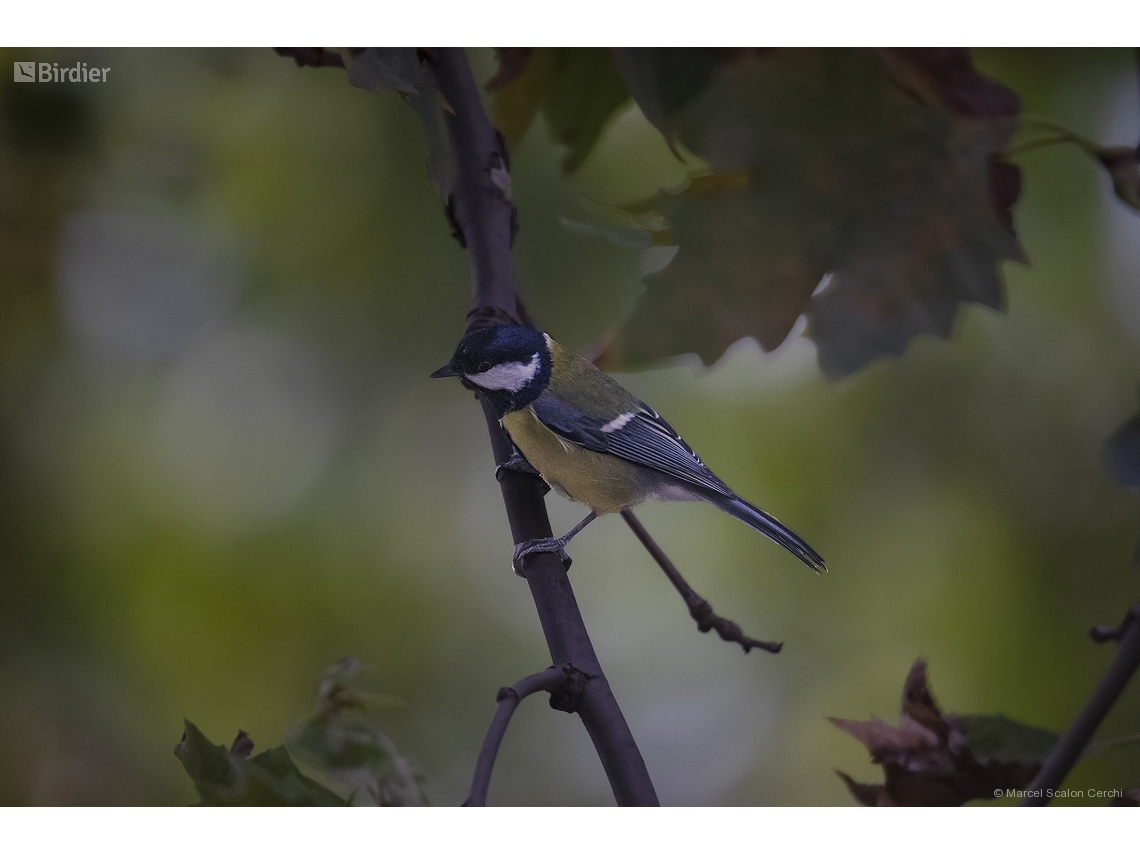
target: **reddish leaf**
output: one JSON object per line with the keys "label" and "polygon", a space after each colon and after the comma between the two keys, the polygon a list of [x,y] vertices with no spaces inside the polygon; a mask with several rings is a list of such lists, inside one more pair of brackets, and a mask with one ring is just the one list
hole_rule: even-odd
{"label": "reddish leaf", "polygon": [[887,792],[886,787],[880,784],[864,784],[855,781],[844,772],[836,770],[837,775],[842,779],[856,800],[865,806],[876,807],[887,807],[896,805]]}
{"label": "reddish leaf", "polygon": [[862,804],[875,806],[959,805],[974,799],[991,799],[1009,789],[1024,789],[1032,780],[1057,739],[1057,735],[998,716],[965,716],[943,715],[928,688],[925,662],[916,660],[905,681],[898,726],[891,726],[877,717],[865,722],[831,718],[832,723],[861,742],[870,754],[873,762],[884,767],[885,782],[881,785],[856,783],[839,771],[853,796]]}

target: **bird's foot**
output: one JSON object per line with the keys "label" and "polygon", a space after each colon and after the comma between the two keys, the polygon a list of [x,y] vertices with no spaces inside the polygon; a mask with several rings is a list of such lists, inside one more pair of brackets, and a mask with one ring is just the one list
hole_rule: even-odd
{"label": "bird's foot", "polygon": [[[541,478],[541,474],[514,448],[508,460],[503,463],[496,466],[495,472],[496,480],[501,481],[504,471],[511,471],[531,475]],[[544,494],[550,490],[549,486],[543,479]]]}
{"label": "bird's foot", "polygon": [[533,539],[520,543],[515,546],[512,563],[514,571],[518,576],[525,577],[523,566],[523,559],[530,555],[537,553],[553,553],[562,559],[565,569],[569,570],[572,560],[564,549],[567,538],[546,537]]}

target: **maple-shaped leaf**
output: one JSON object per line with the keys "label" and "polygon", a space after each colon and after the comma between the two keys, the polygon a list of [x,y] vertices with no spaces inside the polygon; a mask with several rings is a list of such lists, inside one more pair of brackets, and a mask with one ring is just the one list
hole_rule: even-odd
{"label": "maple-shaped leaf", "polygon": [[600,48],[533,48],[529,49],[499,49],[500,70],[487,85],[495,93],[494,122],[511,151],[519,144],[537,113],[541,112],[552,138],[567,148],[562,167],[568,173],[575,171],[585,160],[608,124],[629,101],[629,94],[607,50]]}
{"label": "maple-shaped leaf", "polygon": [[973,799],[994,799],[1010,789],[1024,789],[1033,779],[1058,738],[1056,734],[997,715],[943,715],[927,685],[925,661],[917,660],[906,677],[898,725],[891,725],[875,717],[868,721],[828,718],[836,726],[858,740],[869,751],[872,761],[884,767],[884,784],[857,783],[842,771],[836,771],[858,802],[870,806],[921,806],[960,805]]}
{"label": "maple-shaped leaf", "polygon": [[828,266],[826,225],[819,233],[789,220],[780,201],[748,190],[748,176],[733,190],[706,192],[707,185],[725,185],[723,179],[738,172],[698,178],[684,190],[660,197],[658,210],[667,223],[669,239],[679,246],[676,256],[663,270],[646,278],[647,289],[619,339],[623,360],[631,365],[678,353],[693,352],[710,365],[733,343],[746,336],[756,336],[767,351],[773,349],[784,340]]}
{"label": "maple-shaped leaf", "polygon": [[[709,364],[740,336],[754,335],[767,351],[781,344],[800,315],[807,312],[825,373],[839,377],[882,355],[899,354],[915,334],[948,335],[961,302],[1001,307],[1000,260],[1023,258],[1008,212],[1020,188],[1020,172],[997,157],[1008,142],[1019,101],[1013,92],[975,72],[965,51],[798,49],[728,54],[701,49],[667,51],[614,51],[615,59],[640,107],[671,141],[702,157],[715,175],[746,173],[747,183],[716,195],[660,193],[655,211],[679,248],[669,266],[645,279],[646,291],[611,350],[631,364],[693,351]],[[828,287],[812,298],[825,273],[832,273]]]}

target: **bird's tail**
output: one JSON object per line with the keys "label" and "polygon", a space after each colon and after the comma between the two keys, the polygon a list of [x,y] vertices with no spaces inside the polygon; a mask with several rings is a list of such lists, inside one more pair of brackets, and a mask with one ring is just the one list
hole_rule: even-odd
{"label": "bird's tail", "polygon": [[766,536],[789,551],[817,573],[827,569],[823,558],[801,538],[773,516],[736,496],[709,495],[708,501]]}

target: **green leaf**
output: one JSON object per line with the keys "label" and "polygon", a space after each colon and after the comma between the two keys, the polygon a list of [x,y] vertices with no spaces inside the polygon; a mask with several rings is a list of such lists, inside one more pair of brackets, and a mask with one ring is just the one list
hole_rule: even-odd
{"label": "green leaf", "polygon": [[233,750],[211,743],[194,724],[186,719],[183,739],[175,749],[175,753],[197,788],[202,806],[346,806],[346,802],[334,793],[300,773],[284,746],[277,747],[250,758],[239,752],[251,750],[252,746],[240,733]]}
{"label": "green leaf", "polygon": [[[495,91],[494,110],[494,125],[503,136],[508,149],[513,152],[521,142],[539,109],[554,71],[556,50],[549,48],[531,48],[523,61],[515,57],[512,65],[521,66],[521,70],[516,69],[501,82],[497,79],[488,83],[488,87]],[[500,73],[503,60],[500,55]]]}
{"label": "green leaf", "polygon": [[952,717],[960,720],[970,751],[982,765],[990,762],[1004,763],[1041,764],[1060,738],[1056,733],[1015,721],[1001,714],[991,715],[970,715]]}
{"label": "green leaf", "polygon": [[284,746],[278,746],[251,758],[245,765],[246,793],[240,804],[256,805],[323,806],[345,806],[346,802],[334,793],[301,773]]}
{"label": "green leaf", "polygon": [[569,148],[563,162],[564,172],[573,173],[586,159],[607,124],[629,102],[629,94],[607,51],[601,48],[560,48],[555,51],[553,72],[542,104],[542,113],[552,138]]}
{"label": "green leaf", "polygon": [[616,48],[611,50],[612,57],[630,93],[647,119],[660,130],[672,147],[675,131],[675,117],[679,110],[702,90],[723,61],[723,50],[716,48]]}
{"label": "green leaf", "polygon": [[319,688],[317,710],[291,729],[286,743],[302,760],[349,789],[352,803],[360,805],[427,805],[427,797],[423,790],[423,776],[410,760],[400,755],[395,745],[380,727],[380,712],[393,703],[389,699],[362,691],[355,683],[362,668],[357,660],[346,658],[325,671]]}
{"label": "green leaf", "polygon": [[536,112],[540,109],[551,137],[568,149],[563,162],[565,173],[575,172],[586,159],[607,125],[629,103],[629,94],[607,50],[599,48],[535,48],[530,53],[523,70],[497,91],[494,111],[496,124],[511,150],[521,141]]}
{"label": "green leaf", "polygon": [[707,365],[716,361],[731,344],[745,336],[755,336],[768,351],[784,340],[828,266],[826,254],[810,232],[789,222],[778,202],[747,188],[704,197],[687,192],[662,200],[659,210],[679,251],[667,267],[644,280],[647,289],[623,331],[624,356],[633,364],[685,352],[697,353]]}
{"label": "green leaf", "polygon": [[441,199],[446,201],[454,181],[455,167],[448,139],[443,114],[443,100],[428,74],[424,71],[415,48],[367,48],[365,49],[342,49],[341,54],[351,85],[371,92],[396,91],[405,102],[419,113],[424,127],[428,149],[428,172]]}
{"label": "green leaf", "polygon": [[236,779],[236,772],[229,752],[222,746],[211,743],[193,723],[184,718],[184,734],[182,740],[175,748],[175,753],[193,782],[205,799],[205,792],[232,787]]}
{"label": "green leaf", "polygon": [[[992,168],[1011,131],[1009,111],[1018,109],[1016,95],[975,73],[965,53],[928,54],[846,49],[789,49],[714,63],[709,51],[648,53],[640,64],[656,95],[642,106],[661,128],[711,165],[714,176],[745,174],[748,182],[725,182],[718,193],[659,193],[655,210],[680,249],[667,268],[646,279],[646,291],[613,348],[632,364],[692,351],[711,364],[739,337],[755,336],[767,351],[784,341],[799,316],[807,312],[823,369],[831,378],[846,375],[880,356],[900,353],[916,334],[948,336],[962,302],[1001,307],[1000,261],[1024,257],[1014,235],[1002,220],[1019,187],[1012,167]],[[642,83],[629,83],[640,103],[646,98]],[[663,74],[673,59],[675,79]],[[826,272],[833,275],[814,298]]]}

